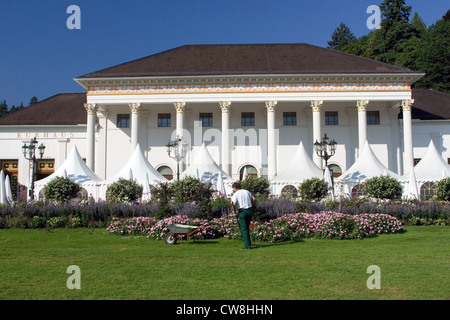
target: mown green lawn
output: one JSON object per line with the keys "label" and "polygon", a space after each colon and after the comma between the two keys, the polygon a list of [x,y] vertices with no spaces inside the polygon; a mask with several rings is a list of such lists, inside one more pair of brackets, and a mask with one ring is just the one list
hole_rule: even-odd
{"label": "mown green lawn", "polygon": [[[302,299],[401,299],[450,299],[449,279],[450,261],[450,228],[433,226],[405,227],[406,232],[361,240],[335,240],[305,239],[301,241],[276,244],[256,243],[253,250],[242,250],[243,242],[225,239],[211,240],[198,240],[187,245],[167,245],[162,241],[151,240],[144,237],[110,235],[105,229],[75,229],[35,230],[14,229],[0,230],[0,299],[134,299],[232,300],[251,299],[255,300]],[[372,265],[380,266],[381,289],[368,290],[366,283],[368,277],[367,268]],[[80,269],[81,289],[68,289],[66,283],[70,275],[66,272],[69,265],[77,265]]]}

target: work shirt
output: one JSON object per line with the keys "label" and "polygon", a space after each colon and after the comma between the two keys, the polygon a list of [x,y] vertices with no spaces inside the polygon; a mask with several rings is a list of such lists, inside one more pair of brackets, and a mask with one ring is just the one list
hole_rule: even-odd
{"label": "work shirt", "polygon": [[232,198],[232,202],[235,203],[238,209],[248,209],[252,207],[252,195],[249,191],[242,189],[240,189],[233,194]]}

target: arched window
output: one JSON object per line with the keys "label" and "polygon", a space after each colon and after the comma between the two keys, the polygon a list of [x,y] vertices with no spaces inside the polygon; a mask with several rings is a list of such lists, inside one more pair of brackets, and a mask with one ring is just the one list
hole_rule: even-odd
{"label": "arched window", "polygon": [[330,168],[328,169],[333,172],[333,176],[334,178],[338,177],[342,175],[342,170],[339,165],[335,164],[331,164],[327,166]]}
{"label": "arched window", "polygon": [[433,182],[426,182],[421,186],[420,191],[420,198],[422,201],[426,201],[431,199],[434,195],[435,194],[436,184]]}
{"label": "arched window", "polygon": [[365,196],[366,194],[364,189],[364,185],[362,184],[358,184],[353,187],[351,192],[351,196],[357,198],[355,197]]}
{"label": "arched window", "polygon": [[167,166],[163,165],[164,166],[160,166],[157,170],[162,176],[169,180],[172,180],[173,178],[173,172],[171,168]]}
{"label": "arched window", "polygon": [[281,191],[281,196],[285,198],[289,198],[293,199],[297,198],[298,195],[298,191],[294,186],[290,185],[286,185]]}
{"label": "arched window", "polygon": [[87,200],[89,199],[89,195],[86,189],[82,188],[80,188],[80,190],[77,195],[77,201]]}
{"label": "arched window", "polygon": [[241,181],[243,178],[245,168],[247,170],[247,174],[248,176],[252,176],[257,177],[258,175],[257,170],[254,166],[250,165],[245,165],[240,169],[239,178]]}

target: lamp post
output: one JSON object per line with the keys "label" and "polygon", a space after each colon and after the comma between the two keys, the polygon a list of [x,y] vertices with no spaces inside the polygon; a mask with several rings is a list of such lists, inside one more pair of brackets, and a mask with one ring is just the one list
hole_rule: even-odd
{"label": "lamp post", "polygon": [[[38,142],[35,136],[30,142],[28,146],[25,142],[22,148],[23,154],[25,158],[31,162],[32,175],[31,176],[31,183],[29,193],[29,198],[32,202],[34,199],[34,181],[35,169],[35,165],[37,161],[36,152],[36,147],[38,143]],[[41,146],[37,147],[38,151],[39,159],[42,159],[43,156],[45,151],[45,147],[41,142]]]}
{"label": "lamp post", "polygon": [[170,158],[175,159],[177,163],[177,180],[179,180],[180,176],[180,161],[185,158],[187,152],[186,143],[183,143],[181,138],[177,135],[177,139],[173,141],[169,141],[169,142],[166,146],[167,152]]}
{"label": "lamp post", "polygon": [[326,133],[325,133],[323,138],[321,142],[316,141],[314,144],[314,151],[315,149],[317,155],[323,159],[324,159],[326,168],[328,165],[328,161],[335,153],[337,147],[337,143],[334,139],[329,142],[328,141],[329,139]]}
{"label": "lamp post", "polygon": [[[329,139],[326,133],[325,133],[323,138],[322,138],[321,142],[316,141],[314,144],[314,148],[318,156],[324,159],[326,169],[328,166],[328,161],[335,153],[337,147],[337,143],[334,139],[329,142],[328,141]],[[329,176],[324,176],[325,180],[329,185],[329,187],[332,191],[332,195],[334,200],[334,183],[333,174],[332,170],[329,170]]]}

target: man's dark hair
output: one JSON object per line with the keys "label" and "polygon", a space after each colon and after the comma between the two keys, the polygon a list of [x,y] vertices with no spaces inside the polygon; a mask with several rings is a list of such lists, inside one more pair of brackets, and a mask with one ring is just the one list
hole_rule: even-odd
{"label": "man's dark hair", "polygon": [[232,187],[238,189],[242,189],[242,187],[240,183],[238,182],[234,182],[232,185]]}

